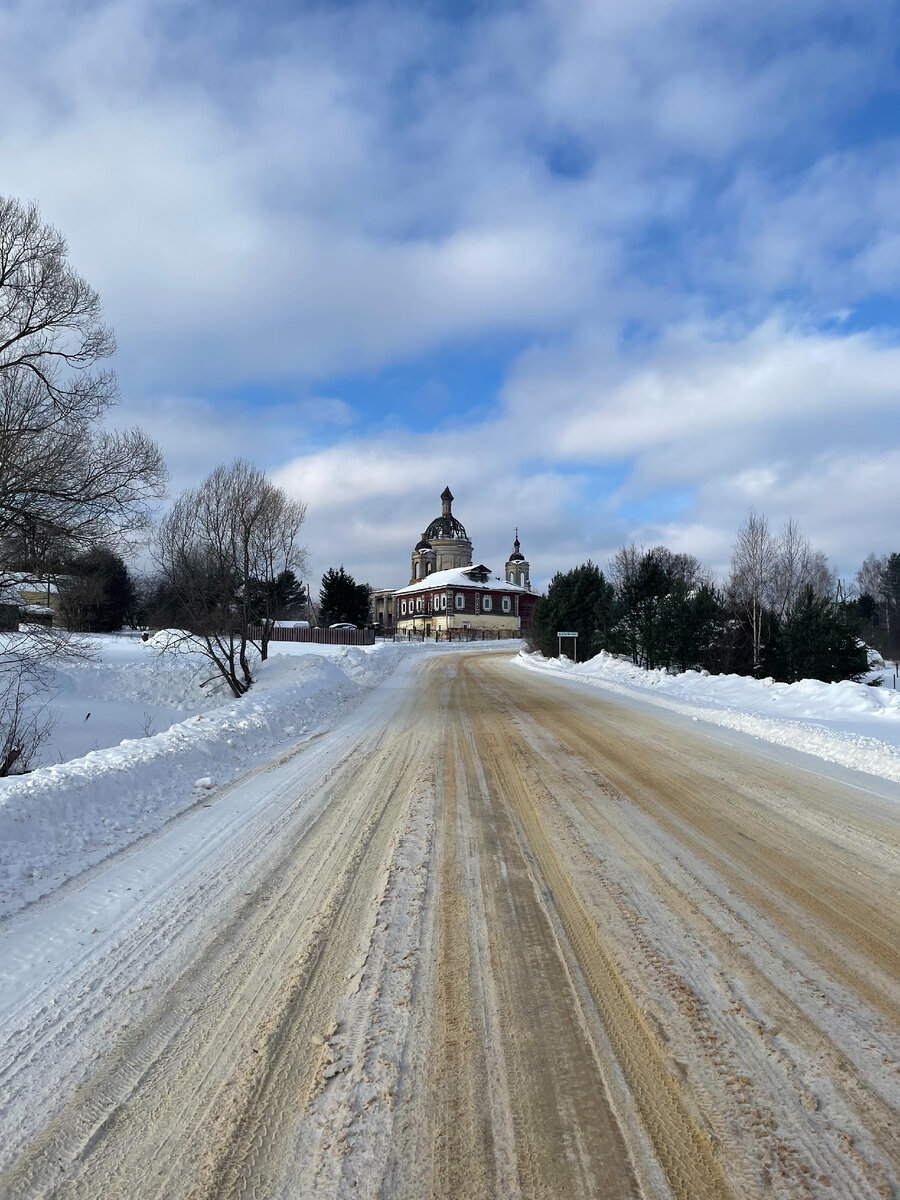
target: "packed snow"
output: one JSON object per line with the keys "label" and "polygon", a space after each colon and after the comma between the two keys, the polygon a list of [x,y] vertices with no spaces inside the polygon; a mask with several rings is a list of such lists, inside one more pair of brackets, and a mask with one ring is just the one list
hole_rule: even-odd
{"label": "packed snow", "polygon": [[171,650],[172,639],[163,632],[146,643],[126,635],[93,638],[94,659],[57,668],[50,704],[57,722],[34,771],[0,780],[0,915],[12,912],[196,804],[202,803],[249,769],[320,734],[356,705],[409,654],[458,651],[457,645],[379,642],[369,648],[284,642],[271,643],[269,660],[259,666],[257,681],[247,695],[235,700],[203,655]]}
{"label": "packed snow", "polygon": [[714,675],[704,671],[688,671],[676,674],[637,667],[629,660],[603,652],[588,661],[576,664],[567,658],[546,659],[540,654],[520,652],[517,661],[522,667],[645,700],[689,716],[723,726],[851,768],[894,781],[900,781],[900,692],[892,685],[897,681],[891,666],[872,672],[871,678],[882,678],[881,687],[845,680],[834,684],[808,679],[791,684],[730,674]]}

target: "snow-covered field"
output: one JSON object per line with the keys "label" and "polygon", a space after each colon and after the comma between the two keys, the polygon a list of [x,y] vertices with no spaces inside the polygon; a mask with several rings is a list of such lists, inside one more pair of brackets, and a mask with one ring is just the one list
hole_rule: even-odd
{"label": "snow-covered field", "polygon": [[126,635],[94,638],[95,660],[57,669],[51,707],[57,722],[34,771],[0,781],[0,916],[58,887],[64,880],[161,825],[274,755],[302,744],[329,728],[411,654],[457,652],[457,646],[380,642],[370,647],[317,646],[313,644],[273,643],[250,694],[234,700],[221,680],[210,683],[210,663],[200,655],[161,652],[162,636],[147,644]]}
{"label": "snow-covered field", "polygon": [[647,670],[606,652],[578,665],[565,657],[557,660],[521,651],[517,660],[520,666],[652,702],[699,720],[703,720],[890,780],[900,781],[900,691],[892,688],[893,674],[890,669],[873,673],[885,681],[879,688],[849,681],[830,684],[811,679],[789,684],[735,675],[712,675],[694,670],[672,675],[662,670]]}

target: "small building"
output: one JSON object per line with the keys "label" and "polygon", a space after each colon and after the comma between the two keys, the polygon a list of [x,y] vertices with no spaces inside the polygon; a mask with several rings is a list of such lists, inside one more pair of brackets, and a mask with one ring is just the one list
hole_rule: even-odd
{"label": "small building", "polygon": [[395,630],[395,620],[394,589],[376,589],[371,592],[370,603],[370,621],[381,634],[392,634]]}
{"label": "small building", "polygon": [[59,589],[56,582],[52,581],[49,576],[42,578],[19,572],[14,572],[5,577],[18,594],[22,607],[23,614],[22,619],[30,623],[37,623],[50,626],[57,622],[60,603]]}

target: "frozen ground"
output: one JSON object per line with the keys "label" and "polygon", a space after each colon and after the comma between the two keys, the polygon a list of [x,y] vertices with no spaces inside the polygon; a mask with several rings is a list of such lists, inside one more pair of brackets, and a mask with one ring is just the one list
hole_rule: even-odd
{"label": "frozen ground", "polygon": [[573,1200],[871,1200],[900,1195],[897,897],[900,833],[899,787],[752,743],[746,738],[518,664],[514,655],[380,649],[359,664],[373,673],[383,653],[397,664],[323,735],[294,740],[136,842],[0,923],[0,1197],[11,1200],[40,1196],[258,1200],[555,1196]]}
{"label": "frozen ground", "polygon": [[159,646],[121,635],[94,638],[96,659],[58,669],[51,706],[58,720],[39,767],[27,775],[0,780],[0,916],[58,887],[63,881],[213,794],[260,762],[321,734],[412,654],[456,652],[456,647],[382,642],[370,647],[319,646],[312,644],[274,643],[251,692],[236,701],[220,681],[210,682],[210,664],[199,655],[161,653]]}
{"label": "frozen ground", "polygon": [[606,652],[578,665],[567,658],[557,660],[521,651],[517,660],[520,666],[622,694],[636,696],[700,720],[704,720],[890,780],[900,781],[900,691],[891,688],[894,676],[891,670],[872,672],[885,680],[880,688],[846,681],[830,684],[811,679],[787,684],[735,675],[712,675],[694,670],[673,675],[661,670],[645,670]]}

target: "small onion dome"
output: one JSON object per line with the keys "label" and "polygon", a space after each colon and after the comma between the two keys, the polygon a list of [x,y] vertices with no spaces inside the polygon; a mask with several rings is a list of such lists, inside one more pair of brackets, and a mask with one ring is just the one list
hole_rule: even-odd
{"label": "small onion dome", "polygon": [[415,547],[415,551],[430,550],[432,549],[431,543],[423,536],[422,540],[419,541]]}

